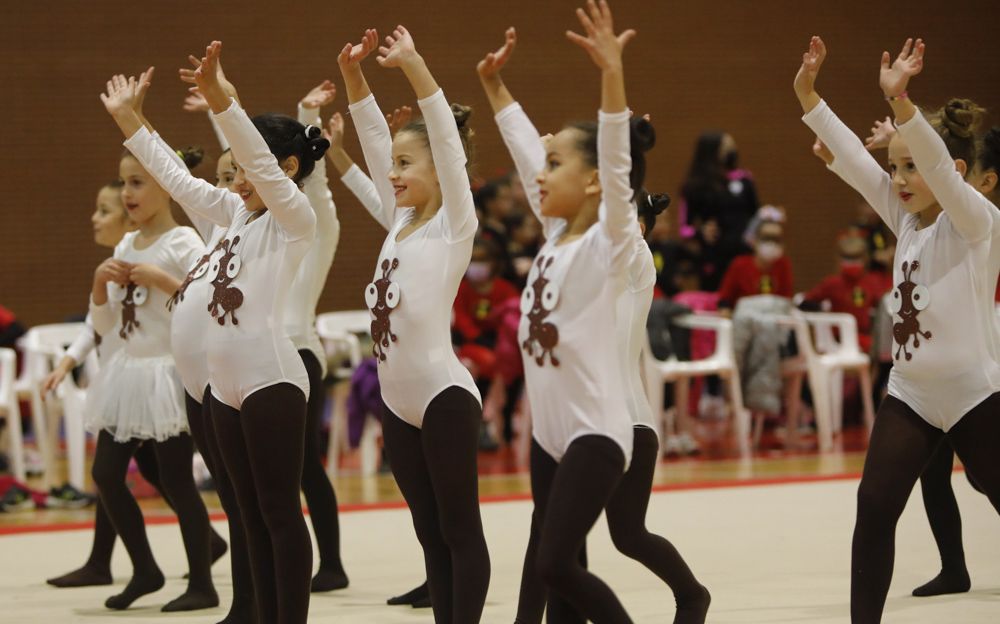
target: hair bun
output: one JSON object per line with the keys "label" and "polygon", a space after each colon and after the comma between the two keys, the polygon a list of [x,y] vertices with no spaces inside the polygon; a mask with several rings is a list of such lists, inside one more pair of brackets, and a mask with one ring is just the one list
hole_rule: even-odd
{"label": "hair bun", "polygon": [[630,121],[630,138],[633,150],[638,149],[643,152],[647,152],[655,146],[656,136],[655,130],[651,122],[644,117],[633,117]]}
{"label": "hair bun", "polygon": [[671,202],[671,197],[666,193],[657,193],[653,194],[647,194],[646,200],[652,213],[657,216],[666,210],[669,206]]}
{"label": "hair bun", "polygon": [[460,130],[464,129],[468,126],[468,121],[472,113],[472,108],[458,103],[452,102],[450,107],[455,119],[456,124]]}
{"label": "hair bun", "polygon": [[956,137],[965,138],[971,138],[980,124],[986,111],[970,99],[952,98],[942,109],[941,121],[945,128]]}
{"label": "hair bun", "polygon": [[[310,153],[315,161],[319,161],[322,160],[331,144],[326,138],[312,138],[306,143]],[[321,134],[318,128],[311,126],[309,127],[317,131],[317,133]]]}
{"label": "hair bun", "polygon": [[188,169],[193,169],[199,165],[204,159],[205,152],[202,148],[194,146],[189,146],[176,151],[179,157],[180,157]]}

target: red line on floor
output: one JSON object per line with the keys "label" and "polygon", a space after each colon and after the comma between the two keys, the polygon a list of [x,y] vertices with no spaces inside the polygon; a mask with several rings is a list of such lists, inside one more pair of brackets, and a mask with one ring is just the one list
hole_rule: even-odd
{"label": "red line on floor", "polygon": [[[861,473],[841,473],[843,474],[743,479],[729,479],[654,486],[651,491],[656,492],[706,490],[728,488],[755,487],[848,480],[860,479]],[[0,527],[0,536],[34,533],[60,532],[87,529],[91,529],[95,524],[91,521]],[[348,513],[406,508],[406,504],[401,500],[391,502],[348,504],[339,506],[340,513]],[[481,503],[497,503],[530,500],[530,493],[513,494],[481,497]],[[151,525],[177,524],[176,516],[146,516],[145,523]],[[210,514],[211,521],[225,521],[225,513],[218,512]]]}

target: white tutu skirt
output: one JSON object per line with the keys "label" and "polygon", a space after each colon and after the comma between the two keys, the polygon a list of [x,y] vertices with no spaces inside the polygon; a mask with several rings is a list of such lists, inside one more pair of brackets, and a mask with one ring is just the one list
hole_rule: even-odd
{"label": "white tutu skirt", "polygon": [[118,443],[138,438],[162,441],[189,431],[185,406],[184,389],[171,356],[140,358],[130,356],[120,350],[114,353],[88,389],[85,414],[86,428],[93,433],[108,431]]}

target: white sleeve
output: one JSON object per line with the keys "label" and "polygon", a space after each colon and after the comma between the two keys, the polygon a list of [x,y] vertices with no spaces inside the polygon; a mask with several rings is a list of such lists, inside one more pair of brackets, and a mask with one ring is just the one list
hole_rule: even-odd
{"label": "white sleeve", "polygon": [[[184,213],[192,223],[205,243],[209,242],[212,234],[212,231],[215,226],[211,221],[203,217],[196,212],[185,202],[177,200]],[[187,165],[183,161],[179,154],[174,150],[166,142],[157,132],[153,132],[152,136],[173,158],[176,164],[187,169]]]}
{"label": "white sleeve", "polygon": [[602,199],[599,209],[599,220],[605,232],[612,242],[614,248],[618,248],[630,242],[637,226],[637,212],[632,200],[634,195],[630,182],[632,162],[631,158],[629,121],[632,113],[626,110],[616,113],[606,113],[600,110],[597,142],[599,167],[598,171],[602,192]]}
{"label": "white sleeve", "polygon": [[433,94],[417,102],[425,119],[430,147],[442,194],[442,211],[444,211],[446,235],[454,242],[464,240],[475,235],[478,225],[467,169],[467,159],[453,113],[441,89]]}
{"label": "white sleeve", "polygon": [[898,235],[899,227],[905,212],[901,207],[899,198],[894,194],[890,176],[866,149],[860,139],[834,114],[824,100],[801,118],[833,153],[835,159],[833,168],[837,174],[862,195],[894,233]]}
{"label": "white sleeve", "polygon": [[375,185],[373,181],[354,163],[349,170],[342,176],[341,181],[361,203],[370,214],[375,215],[381,213],[381,200]]}
{"label": "white sleeve", "polygon": [[[314,171],[304,180],[302,189],[313,209],[316,216],[316,238],[314,244],[332,247],[334,255],[339,242],[341,228],[332,194],[330,190],[325,158],[316,161]],[[310,125],[321,127],[321,120],[319,114],[319,109],[309,109],[298,104],[298,121],[304,125]]]}
{"label": "white sleeve", "polygon": [[497,113],[495,119],[504,142],[513,160],[531,209],[542,225],[544,237],[549,238],[554,229],[564,223],[563,219],[549,218],[541,215],[539,186],[536,181],[537,176],[545,168],[546,152],[539,133],[525,113],[519,103],[514,102]]}
{"label": "white sleeve", "polygon": [[207,111],[209,121],[220,145],[222,152],[224,152],[230,148],[229,143],[218,124],[211,110]]}
{"label": "white sleeve", "polygon": [[308,199],[280,167],[277,160],[248,116],[234,99],[229,108],[215,117],[223,133],[229,141],[234,159],[245,172],[247,177],[285,235],[285,240],[290,242],[315,236],[316,218]]}
{"label": "white sleeve", "polygon": [[[997,216],[997,207],[969,184],[955,168],[955,161],[950,155],[943,140],[919,111],[913,118],[897,127],[900,137],[906,142],[916,167],[960,236],[970,243],[977,242],[991,235]],[[975,163],[966,163],[970,168]]]}
{"label": "white sleeve", "polygon": [[201,241],[196,233],[188,227],[178,227],[171,232],[172,236],[168,249],[172,267],[163,267],[177,279],[183,279],[191,269],[206,252],[205,243]]}
{"label": "white sleeve", "polygon": [[386,230],[390,230],[395,222],[396,206],[394,189],[388,179],[392,166],[392,139],[389,127],[372,94],[360,101],[350,105],[349,109],[362,147],[366,163],[380,200],[377,212],[371,212],[371,207],[367,206],[372,215]]}
{"label": "white sleeve", "polygon": [[92,316],[89,312],[84,322],[85,325],[66,351],[66,355],[74,360],[76,366],[83,363],[90,352],[96,347],[95,332],[92,320]]}
{"label": "white sleeve", "polygon": [[192,175],[188,169],[175,161],[176,155],[156,141],[146,128],[142,127],[131,137],[124,142],[125,147],[131,152],[142,165],[173,198],[188,209],[214,223],[224,227],[228,227],[237,211],[244,206],[239,196],[224,189],[220,189],[206,181]]}
{"label": "white sleeve", "polygon": [[[89,301],[89,306],[88,315],[93,325],[94,330],[100,335],[107,335],[114,329],[118,322],[116,311],[113,310],[109,299],[102,305],[95,305],[91,294]],[[126,234],[126,237],[116,245],[112,257],[118,259],[120,259],[124,251],[124,246],[129,243],[131,234]]]}

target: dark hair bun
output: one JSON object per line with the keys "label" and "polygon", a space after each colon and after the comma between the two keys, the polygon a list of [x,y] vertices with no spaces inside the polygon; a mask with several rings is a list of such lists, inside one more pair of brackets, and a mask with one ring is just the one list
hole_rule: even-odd
{"label": "dark hair bun", "polygon": [[638,149],[642,152],[647,152],[655,146],[656,136],[655,130],[651,122],[644,117],[633,117],[630,121],[630,138],[633,152]]}
{"label": "dark hair bun", "polygon": [[203,148],[192,146],[190,146],[176,151],[188,169],[193,169],[199,165],[204,159],[205,154]]}
{"label": "dark hair bun", "polygon": [[450,106],[456,122],[456,124],[461,131],[468,126],[468,121],[472,113],[472,108],[458,103],[452,103]]}
{"label": "dark hair bun", "polygon": [[953,135],[960,138],[971,138],[982,121],[986,111],[971,100],[967,99],[953,98],[941,109],[941,122],[945,129]]}
{"label": "dark hair bun", "polygon": [[659,193],[655,194],[647,194],[646,200],[653,215],[657,216],[666,210],[669,206],[671,202],[671,197],[666,193]]}

